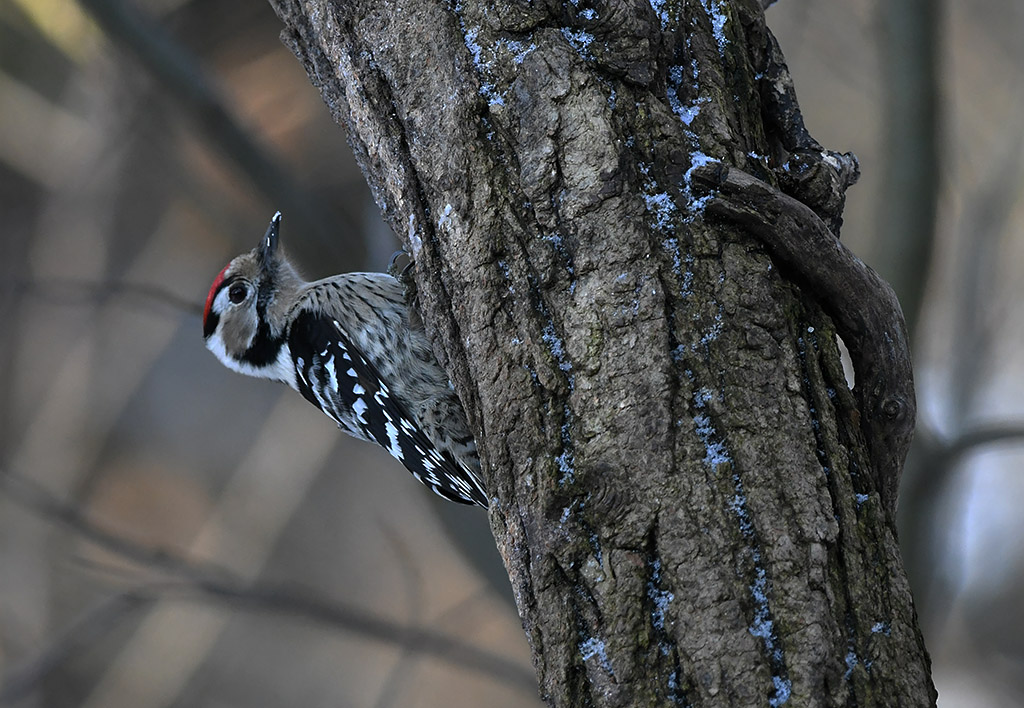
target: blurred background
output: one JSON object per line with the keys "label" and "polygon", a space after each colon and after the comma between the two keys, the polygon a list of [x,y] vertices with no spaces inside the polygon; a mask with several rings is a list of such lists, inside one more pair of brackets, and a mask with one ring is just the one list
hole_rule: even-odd
{"label": "blurred background", "polygon": [[[346,143],[299,64],[278,40],[279,23],[267,4],[237,0],[0,0],[0,597],[0,705],[109,708],[249,706],[539,706],[526,644],[483,513],[437,501],[381,450],[344,437],[327,418],[285,388],[228,373],[201,345],[201,307],[210,281],[229,258],[255,245],[275,209],[285,213],[282,241],[309,277],[384,268],[398,243],[380,219]],[[849,193],[843,240],[897,285],[913,328],[921,415],[901,497],[900,532],[943,708],[1024,705],[1024,475],[1024,358],[1021,349],[1024,286],[1016,276],[1024,251],[1024,7],[1018,0],[781,0],[767,11],[794,75],[808,128],[825,147],[857,153],[864,177]]]}

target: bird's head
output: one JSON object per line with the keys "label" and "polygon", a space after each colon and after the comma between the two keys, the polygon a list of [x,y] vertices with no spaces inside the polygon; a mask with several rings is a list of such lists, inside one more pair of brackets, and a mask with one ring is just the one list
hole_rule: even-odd
{"label": "bird's head", "polygon": [[229,359],[239,363],[251,357],[253,348],[261,343],[257,339],[275,339],[281,336],[285,318],[281,308],[283,299],[293,294],[302,282],[278,249],[279,229],[282,215],[278,212],[274,216],[258,246],[251,251],[238,256],[229,262],[215,278],[207,296],[203,317],[203,332],[206,346],[226,364],[237,369]]}

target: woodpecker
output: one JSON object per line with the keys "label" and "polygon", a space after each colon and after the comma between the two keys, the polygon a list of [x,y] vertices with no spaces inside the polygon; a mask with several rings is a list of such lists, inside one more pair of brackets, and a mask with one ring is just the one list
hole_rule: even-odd
{"label": "woodpecker", "polygon": [[281,214],[277,212],[257,248],[233,259],[216,277],[207,296],[203,318],[204,343],[225,366],[239,373],[286,383],[337,423],[341,430],[357,438],[378,443],[435,493],[451,501],[488,507],[476,446],[463,408],[431,348],[417,313],[406,303],[405,288],[396,278],[384,273],[346,273],[307,283],[278,249]]}

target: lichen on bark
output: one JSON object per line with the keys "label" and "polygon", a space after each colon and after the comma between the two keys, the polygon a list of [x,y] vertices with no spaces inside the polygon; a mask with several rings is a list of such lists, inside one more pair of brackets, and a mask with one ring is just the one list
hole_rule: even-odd
{"label": "lichen on bark", "polygon": [[[692,0],[556,5],[399,0],[393,3],[273,0],[290,44],[348,137],[385,217],[413,254],[420,311],[471,419],[489,482],[491,528],[506,563],[545,699],[556,706],[931,705],[935,697],[892,526],[895,481],[914,416],[909,366],[870,389],[849,390],[839,363],[835,328],[875,356],[873,317],[842,310],[865,302],[895,327],[902,322],[868,276],[850,265],[864,298],[853,302],[829,296],[819,274],[753,215],[758,204],[797,214],[779,223],[814,232],[807,254],[837,239],[845,190],[857,177],[854,157],[824,150],[806,132],[780,50],[754,0]],[[896,425],[877,416],[894,390],[904,405]]]}

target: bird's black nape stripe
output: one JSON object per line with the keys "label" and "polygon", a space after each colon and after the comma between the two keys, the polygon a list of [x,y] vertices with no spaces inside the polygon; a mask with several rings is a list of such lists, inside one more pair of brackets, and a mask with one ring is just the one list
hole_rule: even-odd
{"label": "bird's black nape stripe", "polygon": [[272,266],[268,266],[260,278],[257,288],[256,309],[258,317],[261,322],[265,322],[268,307],[273,296],[274,286],[274,275]]}

